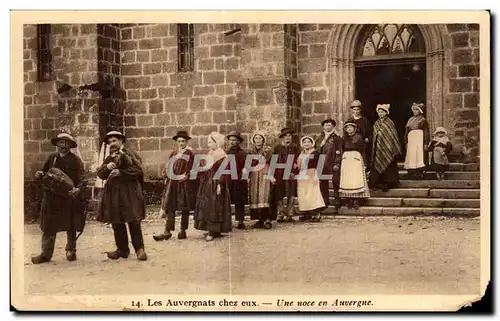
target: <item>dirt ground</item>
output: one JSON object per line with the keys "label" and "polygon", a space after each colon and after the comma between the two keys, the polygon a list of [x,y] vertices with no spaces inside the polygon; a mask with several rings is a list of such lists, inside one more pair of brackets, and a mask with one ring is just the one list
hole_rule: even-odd
{"label": "dirt ground", "polygon": [[272,230],[234,230],[232,235],[209,243],[204,240],[201,231],[189,230],[187,240],[177,240],[175,233],[172,240],[156,243],[151,235],[161,232],[163,221],[144,223],[143,227],[148,261],[140,262],[134,256],[116,261],[108,260],[103,252],[114,249],[112,229],[97,223],[89,223],[78,244],[78,260],[72,263],[65,260],[65,233],[60,233],[56,242],[56,251],[52,262],[36,266],[31,264],[30,256],[39,253],[41,233],[36,225],[26,225],[25,230],[25,290],[27,295],[98,294],[273,294],[408,294],[470,294],[479,292],[480,254],[480,234],[479,219],[444,218],[428,217],[420,218],[370,217],[359,218],[347,217],[326,218],[320,223],[281,223]]}

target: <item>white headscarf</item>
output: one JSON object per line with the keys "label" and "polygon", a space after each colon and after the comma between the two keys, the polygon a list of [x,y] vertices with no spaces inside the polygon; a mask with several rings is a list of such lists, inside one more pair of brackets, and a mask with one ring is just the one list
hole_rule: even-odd
{"label": "white headscarf", "polygon": [[225,140],[225,136],[221,134],[216,132],[212,132],[208,137],[208,141],[209,139],[217,145],[217,149],[208,151],[208,155],[212,157],[214,163],[226,156],[226,154],[222,147],[224,146]]}

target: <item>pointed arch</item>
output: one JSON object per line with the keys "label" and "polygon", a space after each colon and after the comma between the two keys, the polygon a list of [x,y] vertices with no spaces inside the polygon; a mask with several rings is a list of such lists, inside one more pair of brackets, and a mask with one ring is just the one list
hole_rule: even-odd
{"label": "pointed arch", "polygon": [[[327,49],[327,66],[329,74],[329,99],[332,103],[331,110],[332,117],[339,123],[343,121],[347,117],[348,105],[354,99],[355,81],[355,59],[361,40],[364,31],[374,25],[359,24],[338,24],[333,27],[330,33]],[[444,118],[444,103],[443,94],[444,74],[443,70],[444,54],[443,34],[439,25],[433,24],[426,25],[416,25],[422,36],[425,46],[425,51],[427,75],[427,101],[428,119],[432,127],[435,127],[442,123]]]}

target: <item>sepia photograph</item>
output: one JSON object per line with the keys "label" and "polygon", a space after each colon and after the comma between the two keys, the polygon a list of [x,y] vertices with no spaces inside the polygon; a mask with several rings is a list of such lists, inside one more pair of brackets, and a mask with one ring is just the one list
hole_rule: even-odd
{"label": "sepia photograph", "polygon": [[319,311],[455,311],[483,297],[490,278],[490,14],[486,11],[361,11],[357,12],[311,11],[183,11],[127,12],[85,11],[11,11],[12,114],[11,148],[11,307],[18,311]]}

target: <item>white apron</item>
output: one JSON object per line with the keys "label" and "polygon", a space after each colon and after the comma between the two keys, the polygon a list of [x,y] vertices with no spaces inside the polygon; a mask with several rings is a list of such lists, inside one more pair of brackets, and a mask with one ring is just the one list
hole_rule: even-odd
{"label": "white apron", "polygon": [[424,135],[423,130],[419,129],[411,130],[408,134],[408,139],[406,155],[404,166],[405,169],[419,169],[425,167],[424,158]]}
{"label": "white apron", "polygon": [[341,197],[353,197],[366,198],[370,196],[366,176],[365,168],[362,155],[357,151],[347,151],[343,153],[341,165],[341,172],[339,190]]}
{"label": "white apron", "polygon": [[316,169],[312,168],[313,169],[309,169],[304,173],[301,172],[299,176],[297,176],[297,192],[299,207],[299,211],[310,211],[326,207],[320,188],[319,180],[316,173]]}

